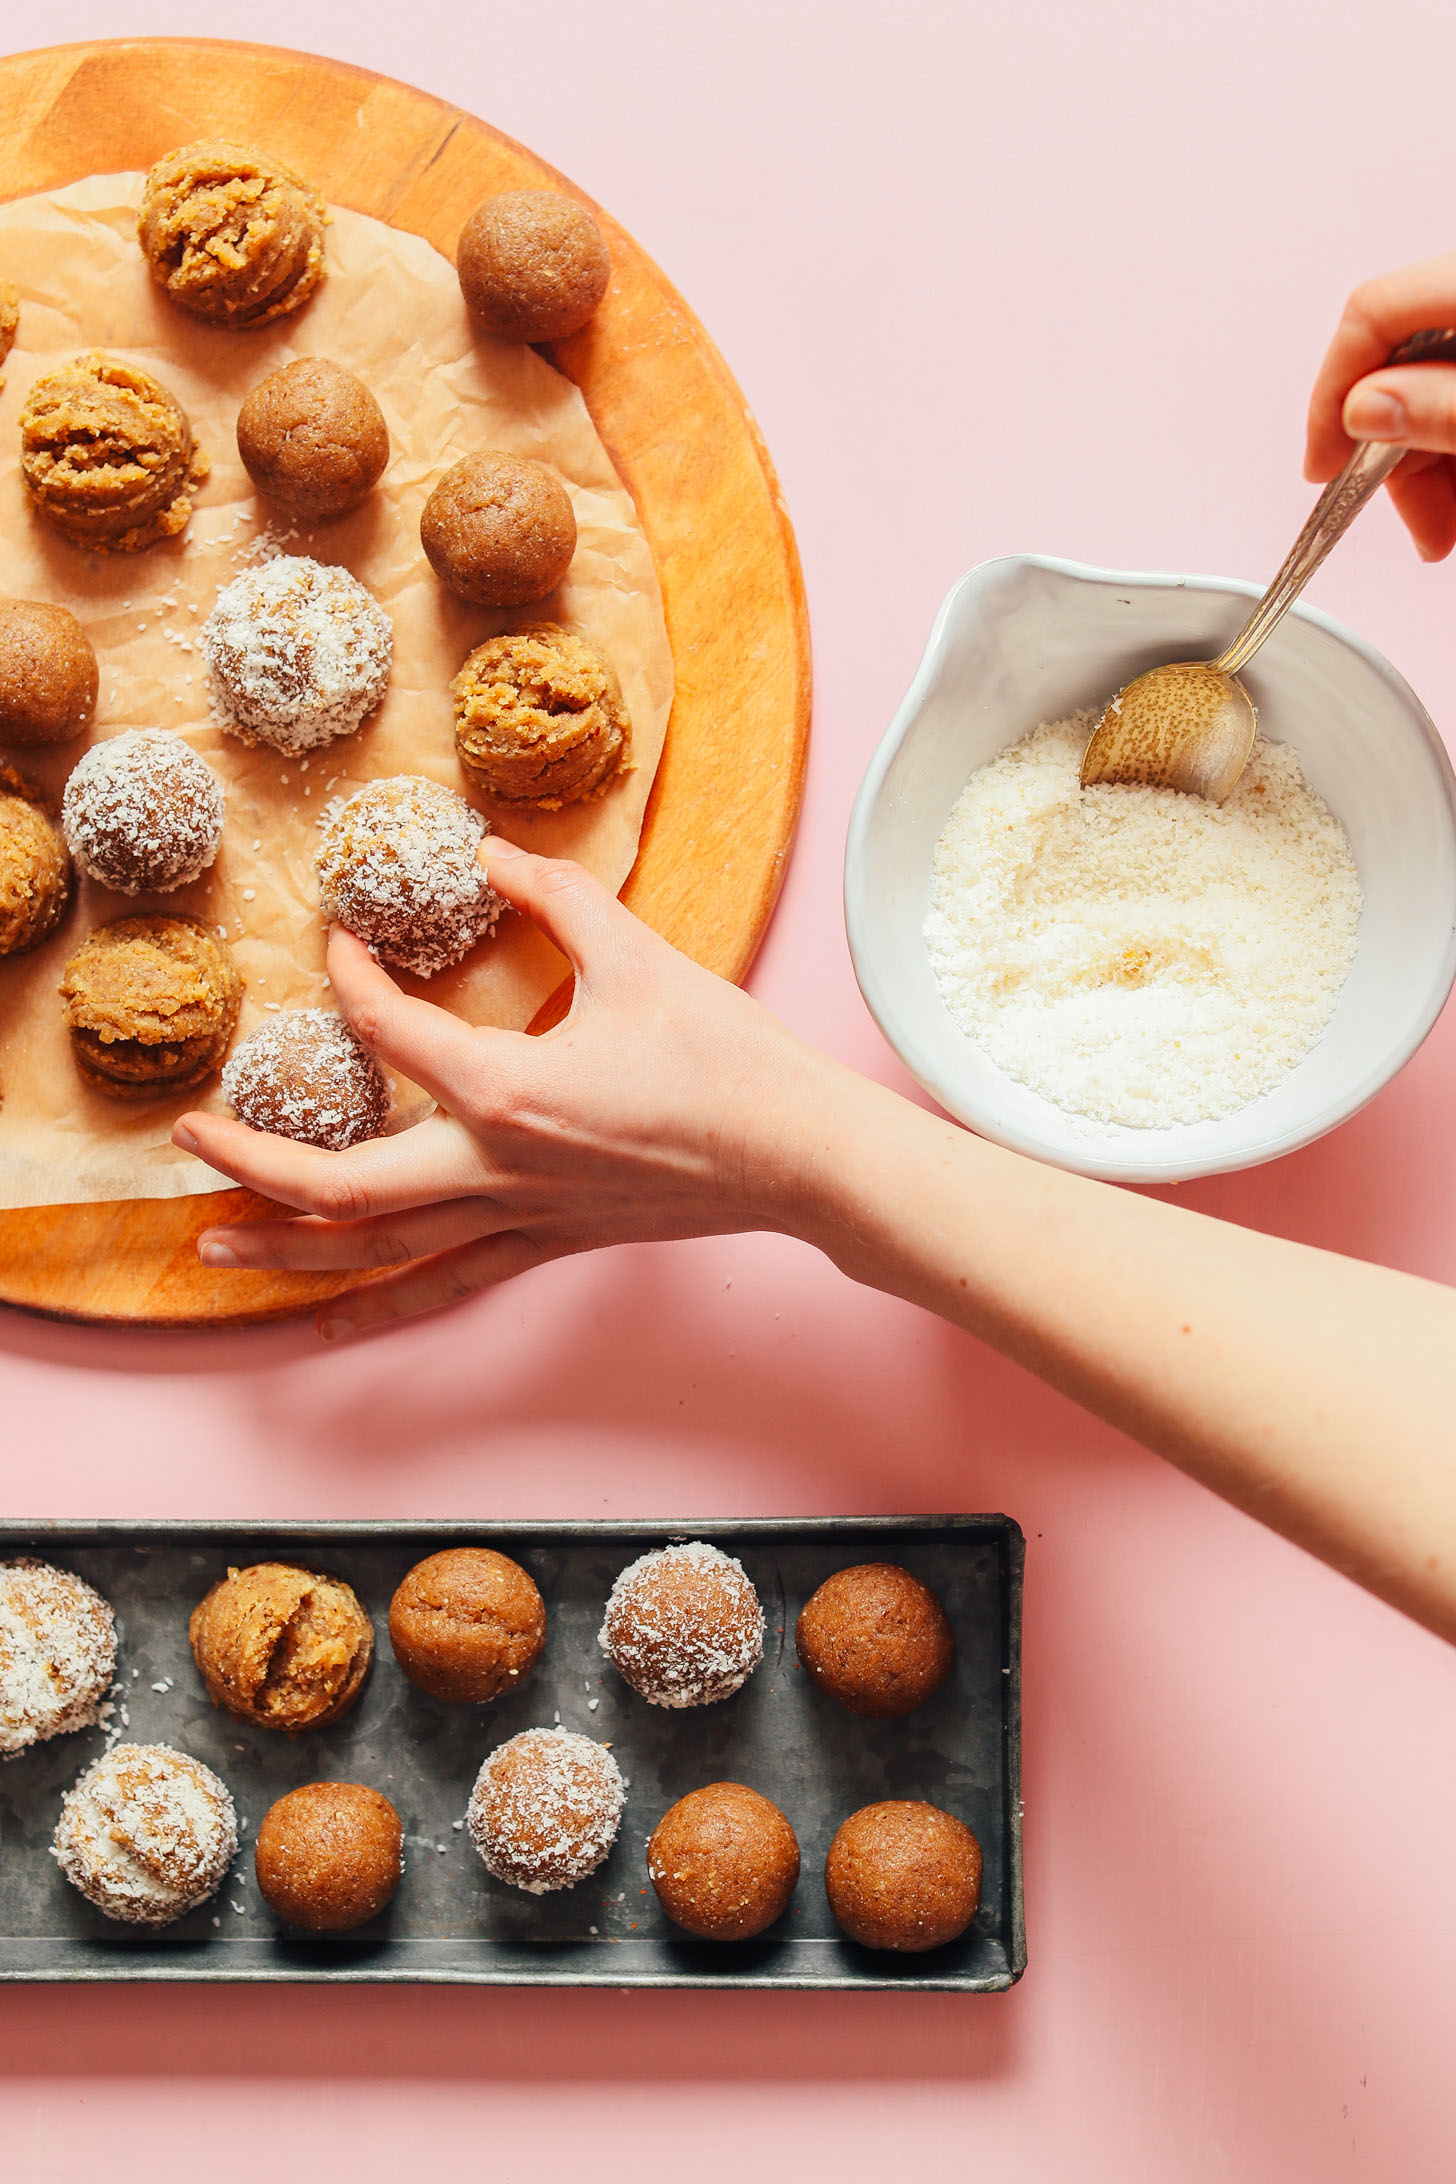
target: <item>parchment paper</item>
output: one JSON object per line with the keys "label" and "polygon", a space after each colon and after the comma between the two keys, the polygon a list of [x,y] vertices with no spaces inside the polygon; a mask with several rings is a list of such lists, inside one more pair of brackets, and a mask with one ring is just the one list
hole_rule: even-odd
{"label": "parchment paper", "polygon": [[[328,232],[329,280],[298,316],[245,335],[202,328],[168,305],[148,277],[134,237],[142,177],[114,175],[0,206],[0,268],[22,295],[19,335],[0,396],[0,594],[61,602],[82,620],[100,657],[101,689],[94,735],[51,752],[4,751],[19,771],[55,799],[87,743],[136,726],[179,730],[222,776],[228,801],[223,846],[209,874],[167,897],[122,898],[83,879],[62,929],[37,951],[0,962],[0,1207],[189,1194],[217,1187],[215,1173],[170,1146],[171,1123],[189,1105],[224,1109],[216,1081],[183,1096],[130,1106],[85,1089],[72,1063],[56,989],[66,959],[93,925],[130,912],[172,911],[224,929],[246,983],[240,1037],[269,1009],[328,1002],[313,859],[323,809],[373,777],[421,772],[466,793],[453,745],[449,681],[475,643],[528,619],[554,618],[586,631],[614,660],[631,714],[635,765],[594,802],[548,815],[502,814],[502,831],[528,847],[578,858],[615,890],[630,872],[671,706],[672,664],[656,576],[644,534],[575,387],[533,351],[493,341],[472,328],[451,265],[422,240],[341,209]],[[242,746],[215,725],[197,634],[222,585],[274,548],[348,566],[393,617],[393,669],[387,700],[359,732],[300,760]],[[20,481],[18,415],[36,378],[87,347],[109,348],[155,373],[180,399],[213,466],[184,537],[136,555],[94,556],[67,544],[33,516]],[[499,447],[549,462],[569,487],[580,533],[566,584],[538,607],[509,613],[468,607],[443,592],[419,548],[419,513],[439,473],[460,455]],[[393,450],[384,480],[364,508],[337,524],[294,527],[255,496],[237,455],[234,420],[243,395],[270,369],[299,355],[323,355],[360,375],[381,404]],[[413,988],[474,1022],[523,1028],[566,973],[562,960],[521,917],[510,916],[463,964]],[[402,1086],[396,1121],[419,1108],[414,1088]]]}

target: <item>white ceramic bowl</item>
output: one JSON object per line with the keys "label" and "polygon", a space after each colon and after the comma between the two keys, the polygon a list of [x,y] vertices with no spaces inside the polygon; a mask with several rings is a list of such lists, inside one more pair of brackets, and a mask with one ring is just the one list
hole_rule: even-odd
{"label": "white ceramic bowl", "polygon": [[1252,1166],[1305,1145],[1356,1113],[1403,1066],[1431,1029],[1456,978],[1456,775],[1430,719],[1405,681],[1375,650],[1318,610],[1297,606],[1244,673],[1266,734],[1295,746],[1307,779],[1347,828],[1365,901],[1355,962],[1324,1036],[1289,1076],[1254,1103],[1219,1121],[1145,1130],[1074,1117],[1003,1073],[958,1027],[939,998],[923,936],[934,845],[970,774],[1039,724],[1098,703],[1141,669],[1169,659],[1214,656],[1241,623],[1257,587],[1212,579],[1122,574],[1029,555],[988,561],[965,576],[942,605],[915,679],[869,766],[850,820],[845,885],[848,937],[860,988],[884,1035],[918,1081],[947,1110],[988,1138],[1062,1167],[1122,1182],[1172,1181]]}

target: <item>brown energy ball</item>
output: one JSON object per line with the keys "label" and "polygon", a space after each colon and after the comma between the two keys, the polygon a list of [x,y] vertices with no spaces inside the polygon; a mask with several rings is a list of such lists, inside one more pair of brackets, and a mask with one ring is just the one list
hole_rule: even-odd
{"label": "brown energy ball", "polygon": [[325,276],[323,229],[330,217],[319,193],[281,164],[252,149],[215,139],[181,146],[158,161],[147,176],[138,221],[138,238],[153,278],[176,306],[194,318],[223,327],[247,329],[296,310],[314,291]]}
{"label": "brown energy ball", "polygon": [[223,835],[224,799],[221,783],[201,756],[176,734],[153,731],[127,731],[91,746],[65,783],[61,825],[76,865],[99,883],[121,893],[167,892],[195,880],[214,860]]}
{"label": "brown energy ball", "polygon": [[0,765],[0,957],[22,953],[47,937],[58,926],[70,899],[72,868],[64,840],[33,790],[14,770]]}
{"label": "brown energy ball", "polygon": [[68,962],[59,988],[74,1058],[89,1087],[117,1098],[146,1099],[195,1086],[218,1065],[232,1035],[243,986],[226,945],[194,921],[156,916],[124,918],[95,929]]}
{"label": "brown energy ball", "polygon": [[259,1826],[253,1857],[260,1893],[277,1916],[289,1924],[317,1934],[346,1932],[379,1914],[393,1898],[402,1874],[402,1827],[395,1806],[377,1790],[362,1784],[318,1782],[295,1788],[272,1805]]}
{"label": "brown energy ball", "polygon": [[99,680],[96,654],[80,624],[66,608],[44,602],[0,599],[0,740],[16,745],[43,746],[68,742],[89,726],[95,711]]}
{"label": "brown energy ball", "polygon": [[958,1937],[970,1924],[979,1905],[983,1858],[977,1838],[959,1819],[926,1802],[893,1800],[862,1807],[842,1824],[831,1843],[826,1862],[825,1885],[833,1915],[843,1931],[866,1947],[912,1953],[933,1949]]}
{"label": "brown energy ball", "polygon": [[734,1940],[756,1936],[782,1915],[792,1895],[800,1869],[799,1845],[789,1821],[771,1801],[746,1785],[724,1781],[701,1788],[675,1803],[661,1819],[648,1844],[647,1871],[665,1912],[678,1925],[703,1939]]}
{"label": "brown energy ball", "polygon": [[737,1693],[762,1660],[764,1620],[758,1597],[740,1562],[704,1542],[688,1542],[648,1553],[622,1571],[613,1585],[597,1641],[624,1679],[651,1704],[677,1709],[714,1703]]}
{"label": "brown energy ball", "polygon": [[194,1658],[213,1702],[241,1721],[265,1728],[294,1731],[323,1726],[338,1720],[356,1702],[373,1656],[373,1628],[352,1588],[343,1581],[291,1565],[271,1562],[227,1571],[192,1612],[188,1628]]}
{"label": "brown energy ball", "polygon": [[541,1595],[529,1573],[509,1557],[487,1548],[463,1547],[431,1555],[409,1571],[394,1594],[389,1613],[389,1635],[400,1666],[412,1682],[440,1699],[478,1703],[492,1700],[523,1678],[539,1659],[546,1643],[547,1619]]}
{"label": "brown energy ball", "polygon": [[466,1817],[471,1840],[492,1876],[535,1896],[571,1887],[601,1866],[616,1840],[625,1800],[625,1785],[611,1752],[591,1738],[567,1730],[538,1728],[518,1734],[496,1749],[484,1762],[472,1791]]}
{"label": "brown energy ball", "polygon": [[466,305],[488,331],[504,339],[524,343],[548,342],[566,337],[583,326],[599,306],[610,278],[610,257],[596,221],[579,203],[557,192],[532,190],[500,193],[484,200],[468,220],[457,246],[457,269]]}
{"label": "brown energy ball", "polygon": [[564,578],[575,551],[578,532],[571,500],[558,476],[541,463],[501,452],[462,458],[447,471],[431,493],[421,520],[421,543],[435,574],[450,590],[469,603],[513,608],[536,602],[554,590]]}
{"label": "brown energy ball", "polygon": [[100,350],[85,353],[34,383],[21,414],[21,475],[35,510],[70,541],[98,553],[139,551],[183,532],[191,516],[193,488],[209,474],[208,458],[195,446],[189,421],[173,395],[148,373]]}
{"label": "brown energy ball", "polygon": [[390,1103],[390,1087],[359,1040],[339,1017],[324,1009],[299,1009],[267,1018],[238,1045],[222,1072],[221,1089],[240,1120],[251,1128],[336,1151],[384,1134]]}
{"label": "brown energy ball", "polygon": [[912,1712],[942,1684],[953,1663],[955,1637],[938,1598],[908,1570],[886,1562],[852,1566],[833,1575],[818,1588],[801,1612],[796,1629],[797,1654],[817,1685],[853,1713],[873,1718],[891,1718]]}
{"label": "brown energy ball", "polygon": [[482,819],[456,793],[425,777],[396,776],[372,782],[349,799],[324,832],[316,858],[322,914],[353,931],[383,959],[425,978],[454,963],[494,930],[502,906],[476,856],[485,831]]}
{"label": "brown energy ball", "polygon": [[492,801],[549,810],[598,794],[625,763],[631,728],[614,668],[591,641],[549,622],[488,640],[473,650],[452,683],[457,751],[471,784]]}
{"label": "brown energy ball", "polygon": [[339,517],[358,507],[381,478],[389,458],[390,438],[379,406],[363,382],[330,360],[308,356],[276,369],[248,393],[236,420],[239,454],[255,487],[291,515],[320,521]]}

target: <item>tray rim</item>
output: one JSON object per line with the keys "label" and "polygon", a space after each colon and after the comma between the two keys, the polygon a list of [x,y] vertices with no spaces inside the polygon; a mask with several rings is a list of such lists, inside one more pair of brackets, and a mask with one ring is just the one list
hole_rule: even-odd
{"label": "tray rim", "polygon": [[1006,1940],[1007,1972],[987,1978],[892,1976],[781,1976],[755,1972],[584,1972],[550,1979],[529,1966],[473,1971],[454,1968],[288,1964],[209,1970],[180,1963],[113,1968],[91,1964],[36,1968],[0,1963],[0,1985],[192,1984],[201,1985],[419,1985],[501,1987],[557,1986],[732,1991],[1001,1993],[1016,1985],[1027,1967],[1022,1834],[1021,1709],[1022,1613],[1026,1540],[1020,1524],[1002,1511],[704,1519],[433,1519],[76,1519],[0,1520],[0,1555],[43,1546],[129,1546],[259,1540],[313,1545],[385,1542],[460,1544],[530,1539],[572,1541],[689,1537],[771,1541],[781,1537],[873,1540],[890,1534],[954,1532],[997,1544],[1001,1559],[1004,1704],[1001,1713],[1007,1889],[1011,1925]]}

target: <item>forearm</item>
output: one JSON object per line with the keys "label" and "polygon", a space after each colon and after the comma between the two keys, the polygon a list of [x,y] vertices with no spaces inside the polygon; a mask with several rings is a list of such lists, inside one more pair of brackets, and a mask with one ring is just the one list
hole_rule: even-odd
{"label": "forearm", "polygon": [[1273,1238],[1035,1164],[979,1140],[882,1089],[828,1064],[797,1106],[795,1167],[801,1185],[794,1226],[855,1279],[899,1295],[959,1324],[1181,1467],[1192,1476],[1449,1638],[1456,1638],[1456,1296],[1434,1284]]}

